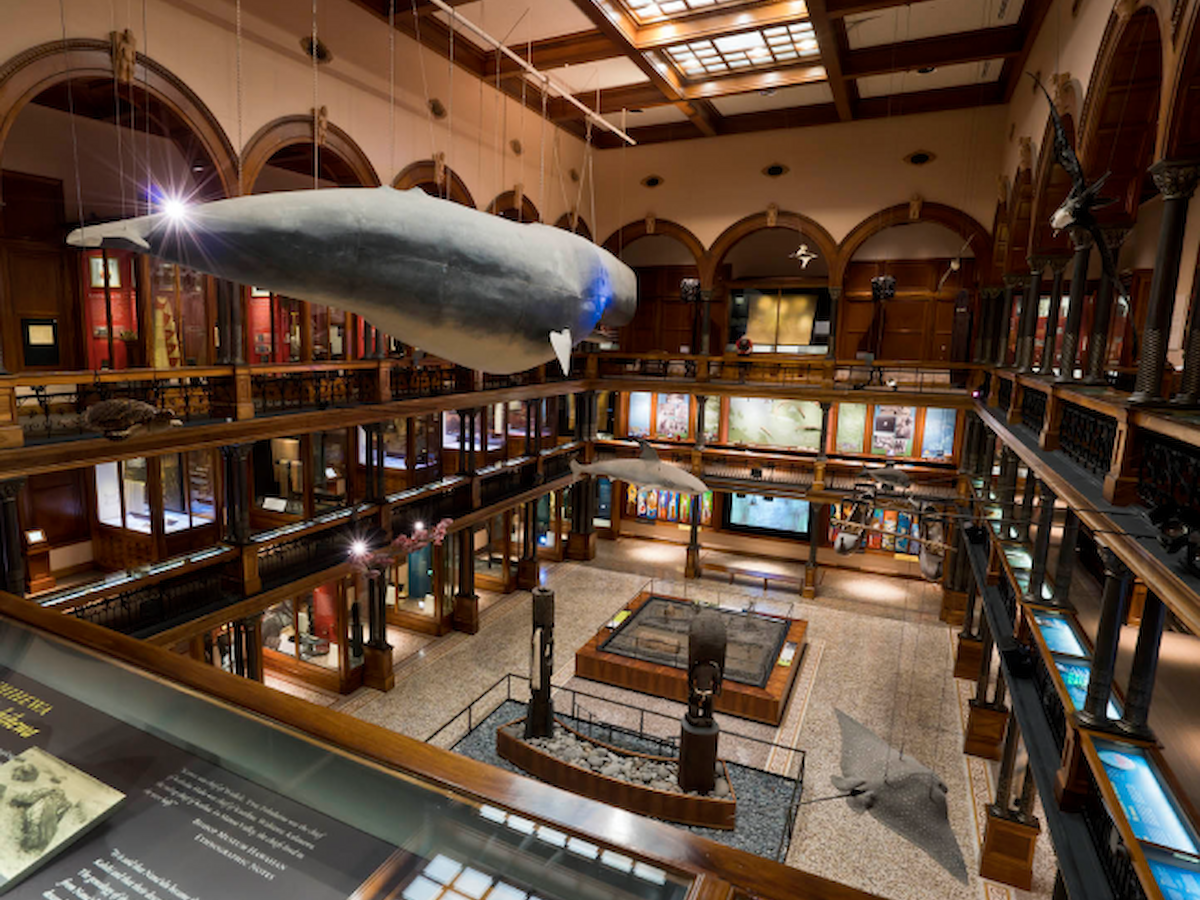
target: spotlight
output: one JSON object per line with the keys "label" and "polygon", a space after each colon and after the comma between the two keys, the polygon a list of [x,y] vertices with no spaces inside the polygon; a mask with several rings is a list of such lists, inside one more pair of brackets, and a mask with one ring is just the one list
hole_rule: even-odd
{"label": "spotlight", "polygon": [[979,399],[981,395],[980,390],[976,389],[972,391],[972,399]]}
{"label": "spotlight", "polygon": [[368,547],[366,541],[359,539],[357,539],[352,542],[350,549],[351,555],[358,558],[364,557],[368,551]]}
{"label": "spotlight", "polygon": [[424,523],[421,521],[417,521],[414,525],[414,532],[419,532],[424,531],[425,527]]}
{"label": "spotlight", "polygon": [[178,199],[174,198],[167,198],[163,200],[162,208],[162,212],[170,219],[174,221],[180,221],[186,216],[186,205]]}

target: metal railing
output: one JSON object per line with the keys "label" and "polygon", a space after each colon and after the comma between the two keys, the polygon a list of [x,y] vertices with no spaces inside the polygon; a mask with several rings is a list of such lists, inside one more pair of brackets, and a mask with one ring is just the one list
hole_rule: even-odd
{"label": "metal railing", "polygon": [[1066,456],[1095,474],[1104,475],[1110,469],[1117,428],[1116,420],[1111,417],[1073,403],[1064,402],[1060,430],[1060,446]]}
{"label": "metal railing", "polygon": [[1047,395],[1039,391],[1026,388],[1023,393],[1022,397],[1021,420],[1023,425],[1036,433],[1040,433],[1044,427],[1047,404]]}
{"label": "metal railing", "polygon": [[271,415],[303,410],[322,410],[377,402],[377,381],[374,369],[354,368],[320,368],[293,371],[251,374],[251,389],[256,416]]}

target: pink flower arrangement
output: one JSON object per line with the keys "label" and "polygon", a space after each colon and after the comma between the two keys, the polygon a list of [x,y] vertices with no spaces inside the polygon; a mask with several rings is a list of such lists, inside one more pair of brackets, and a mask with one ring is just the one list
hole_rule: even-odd
{"label": "pink flower arrangement", "polygon": [[370,577],[377,577],[392,563],[431,544],[439,546],[443,544],[449,528],[454,521],[450,518],[443,518],[430,529],[419,523],[412,535],[400,534],[385,548],[365,555],[359,559],[359,570]]}

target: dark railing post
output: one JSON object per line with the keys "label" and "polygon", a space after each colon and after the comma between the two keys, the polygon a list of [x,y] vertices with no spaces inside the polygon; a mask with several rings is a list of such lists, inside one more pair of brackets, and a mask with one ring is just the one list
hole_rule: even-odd
{"label": "dark railing post", "polygon": [[1121,720],[1117,724],[1120,729],[1136,737],[1148,740],[1154,738],[1147,722],[1155,683],[1159,652],[1166,611],[1165,606],[1159,597],[1152,592],[1148,592],[1145,599],[1135,652],[1125,698],[1125,704]]}
{"label": "dark railing post", "polygon": [[1065,514],[1064,525],[1059,547],[1059,555],[1055,571],[1053,603],[1057,606],[1070,608],[1071,581],[1076,557],[1076,547],[1080,525],[1078,515],[1068,507]]}
{"label": "dark railing post", "polygon": [[1062,290],[1065,268],[1071,257],[1055,256],[1048,259],[1052,275],[1051,295],[1047,318],[1043,348],[1038,367],[1039,375],[1053,374],[1057,353],[1057,336],[1062,298]]}
{"label": "dark railing post", "polygon": [[1033,550],[1027,602],[1043,603],[1043,591],[1053,520],[1056,495],[1045,482],[1041,482],[1041,502],[1038,529]]}
{"label": "dark railing post", "polygon": [[1122,561],[1109,548],[1101,547],[1100,555],[1104,570],[1104,582],[1100,614],[1084,709],[1077,711],[1076,718],[1080,724],[1089,727],[1104,727],[1109,723],[1107,709],[1111,693],[1121,629],[1127,603],[1130,573]]}
{"label": "dark railing post", "polygon": [[[1108,340],[1111,323],[1114,294],[1114,285],[1112,280],[1101,275],[1094,309],[1092,326],[1088,349],[1088,358],[1084,383],[1094,385],[1105,385],[1107,381],[1105,374],[1108,351]],[[1121,227],[1109,227],[1102,229],[1103,237],[1115,263],[1119,257],[1121,247],[1128,234],[1130,229]]]}
{"label": "dark railing post", "polygon": [[23,596],[25,592],[25,562],[22,537],[17,507],[17,500],[27,480],[23,477],[0,481],[0,560],[4,566],[4,578],[3,583],[7,591],[18,596]]}
{"label": "dark railing post", "polygon": [[1028,259],[1031,270],[1019,320],[1016,365],[1021,373],[1032,373],[1034,346],[1040,301],[1043,272],[1048,263],[1045,257],[1032,256]]}

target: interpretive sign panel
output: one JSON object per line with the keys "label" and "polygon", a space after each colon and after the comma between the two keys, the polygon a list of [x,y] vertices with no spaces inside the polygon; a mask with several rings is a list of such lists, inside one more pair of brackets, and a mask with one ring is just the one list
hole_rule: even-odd
{"label": "interpretive sign panel", "polygon": [[1154,843],[1167,848],[1193,854],[1200,852],[1195,839],[1161,781],[1158,773],[1143,749],[1132,745],[1096,740],[1095,745],[1106,774],[1117,796],[1134,835],[1140,840]]}

